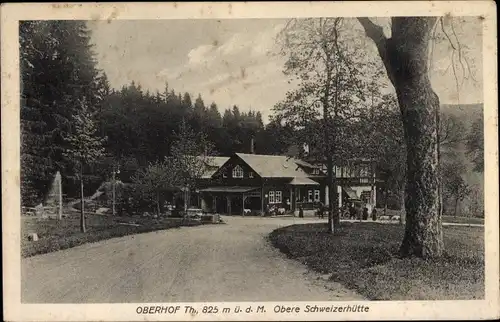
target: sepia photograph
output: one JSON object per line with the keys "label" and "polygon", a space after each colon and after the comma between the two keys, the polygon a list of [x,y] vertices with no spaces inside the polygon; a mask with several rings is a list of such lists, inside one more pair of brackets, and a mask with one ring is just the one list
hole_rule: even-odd
{"label": "sepia photograph", "polygon": [[[108,18],[88,4],[73,8],[52,6],[56,17],[23,18],[19,7],[10,45],[17,74],[8,74],[8,99],[2,90],[2,114],[17,112],[16,118],[2,120],[2,177],[16,175],[17,187],[2,183],[4,205],[3,227],[14,227],[10,240],[15,266],[3,258],[3,270],[18,275],[17,303],[57,314],[55,304],[124,305],[121,318],[99,314],[99,320],[237,319],[241,320],[376,319],[377,306],[397,303],[454,303],[460,309],[460,302],[489,304],[490,319],[499,316],[498,245],[498,167],[496,83],[487,85],[485,79],[496,81],[496,66],[485,59],[487,47],[496,59],[496,38],[486,38],[496,26],[496,15],[484,16],[494,3],[478,2],[485,14],[448,14],[434,13],[361,15],[352,10],[345,14],[311,9],[311,15],[286,13],[286,5],[275,4],[276,17],[244,15],[245,4],[185,4],[186,16],[121,18],[116,7]],[[92,315],[61,314],[46,318],[54,320],[89,320]],[[5,80],[4,36],[2,32],[2,86]],[[16,148],[12,163],[9,167],[4,157]],[[160,4],[181,11],[184,4]],[[469,311],[462,318],[481,318]],[[473,2],[457,2],[457,6],[474,6]],[[458,316],[442,310],[439,317]],[[88,16],[77,13],[89,6]],[[366,5],[352,2],[350,9]],[[213,14],[218,7],[224,14]]]}

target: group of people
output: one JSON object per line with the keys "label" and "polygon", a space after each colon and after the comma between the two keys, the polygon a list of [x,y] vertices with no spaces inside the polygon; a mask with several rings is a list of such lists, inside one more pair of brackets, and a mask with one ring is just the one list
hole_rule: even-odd
{"label": "group of people", "polygon": [[[352,202],[354,203],[350,203],[346,204],[344,213],[349,216],[349,219],[354,220],[367,220],[370,215],[369,210],[367,206],[362,207],[362,204],[358,202]],[[371,212],[371,216],[373,221],[377,221],[377,212],[375,208],[373,208]]]}
{"label": "group of people", "polygon": [[[369,215],[370,215],[368,207],[362,207],[361,203],[351,202],[346,202],[342,208],[340,212],[341,213],[341,217],[348,218],[352,220],[368,220]],[[317,216],[320,218],[324,218],[325,214],[328,210],[322,202],[319,202],[317,212]],[[371,216],[373,221],[377,221],[377,212],[374,207],[371,212]]]}

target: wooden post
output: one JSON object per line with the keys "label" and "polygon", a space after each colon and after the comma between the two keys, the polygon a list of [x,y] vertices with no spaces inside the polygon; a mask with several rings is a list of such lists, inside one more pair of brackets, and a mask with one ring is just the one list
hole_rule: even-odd
{"label": "wooden post", "polygon": [[84,206],[84,190],[83,171],[83,164],[81,164],[80,167],[80,185],[81,199],[80,203],[81,203],[80,225],[80,231],[83,233],[87,232],[86,231],[85,219]]}
{"label": "wooden post", "polygon": [[264,185],[262,185],[261,190],[261,214],[264,214],[264,197],[265,199],[264,190]]}
{"label": "wooden post", "polygon": [[242,195],[242,216],[246,215],[245,214],[245,205],[246,197],[244,193]]}
{"label": "wooden post", "polygon": [[61,220],[62,218],[63,208],[62,191],[62,178],[60,174],[59,176],[58,189],[59,199],[58,197],[59,204],[58,219]]}
{"label": "wooden post", "polygon": [[231,196],[227,195],[229,196],[226,196],[227,202],[227,209],[228,215],[231,215]]}
{"label": "wooden post", "polygon": [[115,208],[116,202],[116,192],[115,188],[116,182],[115,177],[116,179],[116,170],[113,164],[112,182],[112,215],[115,216],[116,214]]}

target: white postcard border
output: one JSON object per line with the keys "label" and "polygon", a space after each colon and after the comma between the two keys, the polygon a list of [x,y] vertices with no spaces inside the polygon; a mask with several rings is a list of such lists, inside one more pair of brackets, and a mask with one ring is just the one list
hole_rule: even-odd
{"label": "white postcard border", "polygon": [[[1,147],[2,151],[2,194],[4,313],[5,320],[14,321],[72,321],[95,320],[111,321],[210,320],[385,320],[408,319],[474,319],[499,317],[499,252],[498,159],[497,43],[495,3],[488,1],[453,1],[397,2],[370,2],[346,2],[230,3],[161,3],[41,4],[7,4],[1,6],[1,61],[2,85],[1,89],[2,113]],[[182,303],[92,304],[21,304],[20,299],[20,182],[19,173],[20,169],[19,74],[18,20],[28,20],[72,19],[77,20],[146,19],[281,18],[292,17],[349,16],[405,16],[444,15],[449,14],[455,16],[477,16],[483,18],[483,69],[485,144],[485,279],[485,299],[474,301],[422,301],[400,302],[393,301],[345,302],[276,302],[208,303]],[[155,306],[190,306],[201,308],[205,305],[246,308],[264,306],[267,313],[223,314],[137,314],[138,307]],[[364,305],[369,307],[369,312],[305,313],[304,309],[307,304],[322,306]],[[300,313],[273,313],[275,305],[298,306],[302,309]]]}

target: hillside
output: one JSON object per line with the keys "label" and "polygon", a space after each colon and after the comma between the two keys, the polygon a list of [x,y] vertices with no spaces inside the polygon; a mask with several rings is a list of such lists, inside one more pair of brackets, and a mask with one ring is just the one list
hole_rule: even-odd
{"label": "hillside", "polygon": [[483,113],[484,103],[480,103],[476,104],[441,104],[441,113],[447,115],[453,115],[458,117],[462,121],[463,121],[467,128],[469,128],[473,121],[481,117]]}
{"label": "hillside", "polygon": [[[465,143],[463,143],[451,153],[452,157],[458,157],[462,159],[466,167],[466,172],[463,177],[467,184],[475,191],[460,204],[461,209],[470,207],[474,199],[482,203],[484,190],[484,173],[478,173],[473,171],[473,165],[466,153]],[[472,123],[483,116],[483,104],[464,104],[460,105],[452,104],[443,104],[441,107],[441,115],[452,115],[457,117],[465,125],[467,132],[470,131]],[[446,152],[442,154],[443,161],[450,157]]]}

